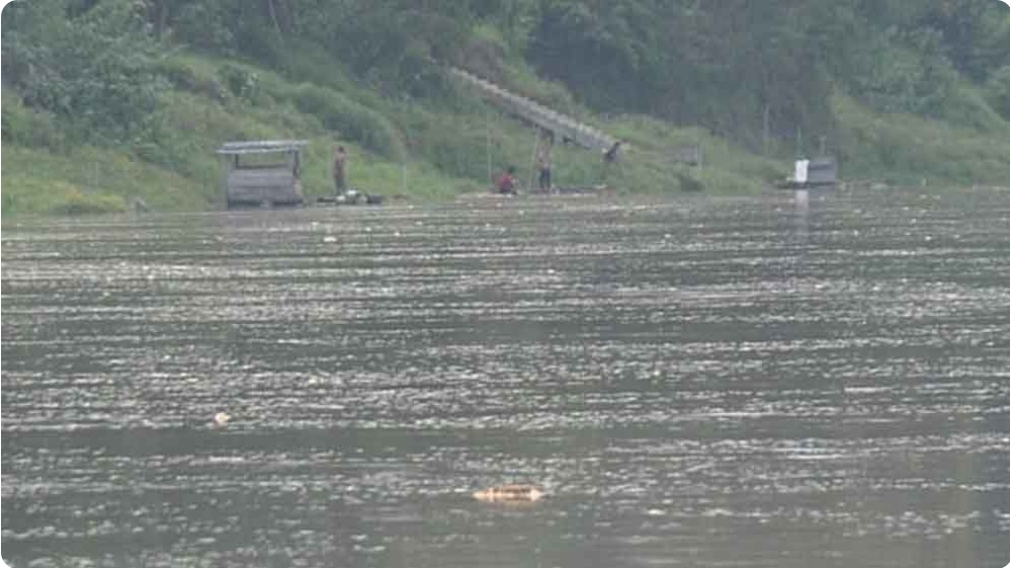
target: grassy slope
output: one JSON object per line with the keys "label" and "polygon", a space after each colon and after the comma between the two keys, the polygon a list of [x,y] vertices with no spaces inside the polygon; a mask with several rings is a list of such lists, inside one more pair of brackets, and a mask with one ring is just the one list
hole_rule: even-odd
{"label": "grassy slope", "polygon": [[1010,179],[1010,129],[998,118],[991,123],[990,130],[986,131],[954,126],[947,123],[909,115],[876,113],[867,109],[848,97],[836,94],[831,104],[842,128],[842,161],[849,164],[845,173],[855,179],[875,179],[898,185],[920,185],[923,180],[932,185],[1006,185]]}
{"label": "grassy slope", "polygon": [[[4,110],[25,134],[3,144],[3,216],[128,210],[133,197],[140,197],[155,210],[200,210],[221,207],[220,168],[213,151],[222,141],[264,138],[303,138],[312,141],[303,159],[303,184],[309,197],[330,193],[329,156],[337,143],[348,146],[353,157],[350,173],[351,186],[386,195],[403,194],[415,199],[437,199],[486,188],[489,157],[494,172],[511,163],[519,167],[521,181],[532,177],[533,131],[462,92],[446,104],[424,106],[381,98],[337,72],[310,78],[311,83],[294,81],[250,64],[192,55],[177,55],[163,62],[175,82],[163,111],[164,125],[155,144],[118,149],[65,144],[53,120],[23,107],[12,93],[3,93]],[[681,129],[649,117],[628,115],[604,120],[576,104],[562,86],[538,80],[520,59],[508,60],[505,77],[509,87],[549,103],[630,142],[633,149],[607,179],[610,184],[624,190],[668,192],[699,184],[708,192],[742,193],[759,191],[788,172],[788,160],[756,157],[700,129]],[[845,96],[838,96],[833,103],[842,128],[843,176],[906,182],[926,177],[940,184],[1003,183],[1010,178],[1010,139],[1002,129],[986,133],[913,117],[874,114]],[[601,179],[602,165],[598,154],[559,145],[554,154],[556,184],[569,185],[597,184]],[[699,169],[671,164],[667,157],[672,148],[697,144],[704,148],[705,166]],[[235,74],[253,78],[252,88],[237,93],[226,85]]]}

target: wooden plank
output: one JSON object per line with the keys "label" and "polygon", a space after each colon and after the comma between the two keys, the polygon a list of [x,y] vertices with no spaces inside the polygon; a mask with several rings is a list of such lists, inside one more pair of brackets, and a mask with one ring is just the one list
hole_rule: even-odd
{"label": "wooden plank", "polygon": [[451,73],[465,83],[477,89],[485,99],[509,113],[542,129],[552,132],[556,138],[570,141],[587,149],[606,150],[614,145],[615,139],[596,129],[523,96],[512,93],[488,81],[461,69],[452,68]]}
{"label": "wooden plank", "polygon": [[226,182],[226,196],[229,204],[259,204],[265,202],[272,204],[294,204],[301,203],[303,199],[301,192],[300,182],[289,169],[271,168],[261,169],[236,169],[228,174]]}
{"label": "wooden plank", "polygon": [[297,152],[307,145],[309,141],[301,140],[262,140],[258,141],[228,142],[222,145],[217,151],[218,154],[232,155],[239,154],[285,152]]}

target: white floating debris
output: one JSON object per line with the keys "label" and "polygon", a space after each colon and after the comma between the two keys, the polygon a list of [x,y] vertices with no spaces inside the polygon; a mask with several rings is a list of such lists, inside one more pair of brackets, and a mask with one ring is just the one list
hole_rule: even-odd
{"label": "white floating debris", "polygon": [[225,412],[219,412],[214,415],[213,420],[214,425],[218,427],[223,427],[227,425],[231,419],[231,416]]}
{"label": "white floating debris", "polygon": [[487,488],[473,493],[473,497],[479,501],[489,503],[529,503],[541,500],[547,494],[541,489],[531,485],[504,485]]}
{"label": "white floating debris", "polygon": [[324,243],[336,243],[338,239],[334,236],[325,236],[323,240]]}

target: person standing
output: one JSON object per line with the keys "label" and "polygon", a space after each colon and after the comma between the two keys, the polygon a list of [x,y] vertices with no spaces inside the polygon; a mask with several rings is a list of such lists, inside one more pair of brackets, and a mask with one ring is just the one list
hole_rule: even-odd
{"label": "person standing", "polygon": [[542,193],[550,193],[552,189],[551,168],[551,155],[553,143],[553,133],[548,132],[545,138],[542,146],[538,149],[537,166],[539,173],[538,183],[539,189]]}
{"label": "person standing", "polygon": [[606,183],[611,165],[618,161],[622,142],[623,141],[617,140],[610,148],[603,151],[603,160],[602,181]]}
{"label": "person standing", "polygon": [[348,157],[345,147],[341,145],[337,149],[334,155],[333,162],[333,175],[336,193],[338,196],[344,194],[347,190],[346,173]]}

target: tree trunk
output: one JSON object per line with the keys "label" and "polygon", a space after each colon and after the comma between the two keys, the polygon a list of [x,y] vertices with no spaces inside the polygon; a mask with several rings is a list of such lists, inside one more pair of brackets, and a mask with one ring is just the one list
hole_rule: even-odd
{"label": "tree trunk", "polygon": [[169,10],[170,0],[155,0],[156,13],[155,36],[159,41],[162,39],[166,26]]}

